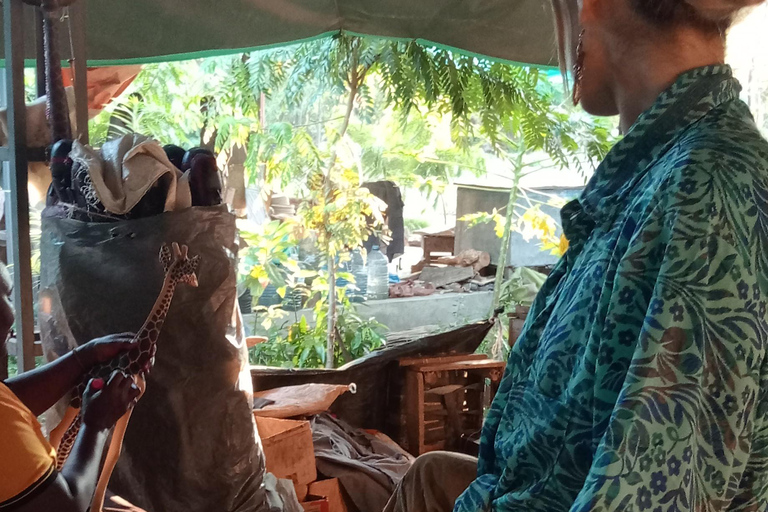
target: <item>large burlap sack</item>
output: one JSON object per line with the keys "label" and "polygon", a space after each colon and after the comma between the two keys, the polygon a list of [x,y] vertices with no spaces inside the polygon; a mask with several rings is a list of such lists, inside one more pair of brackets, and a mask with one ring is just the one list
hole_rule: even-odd
{"label": "large burlap sack", "polygon": [[[43,215],[41,246],[41,280],[39,316],[46,359],[55,359],[85,341],[114,332],[135,332],[142,326],[162,287],[163,270],[158,258],[160,246],[174,242],[188,245],[190,255],[199,255],[198,288],[179,285],[158,342],[155,366],[148,380],[146,393],[134,411],[125,438],[123,452],[108,488],[150,512],[247,512],[264,510],[264,460],[252,413],[252,387],[243,330],[236,298],[236,220],[222,207],[188,209],[138,220],[109,223],[87,223]],[[46,423],[50,426],[58,421],[54,412]]]}

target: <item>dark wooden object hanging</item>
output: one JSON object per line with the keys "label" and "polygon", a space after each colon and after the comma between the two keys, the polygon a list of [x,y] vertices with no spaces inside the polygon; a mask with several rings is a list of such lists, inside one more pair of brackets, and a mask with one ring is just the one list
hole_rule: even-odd
{"label": "dark wooden object hanging", "polygon": [[42,10],[43,26],[43,37],[45,64],[46,94],[47,115],[51,130],[51,143],[55,144],[58,140],[72,140],[72,131],[69,116],[69,107],[63,82],[60,53],[58,48],[57,27],[59,13]]}

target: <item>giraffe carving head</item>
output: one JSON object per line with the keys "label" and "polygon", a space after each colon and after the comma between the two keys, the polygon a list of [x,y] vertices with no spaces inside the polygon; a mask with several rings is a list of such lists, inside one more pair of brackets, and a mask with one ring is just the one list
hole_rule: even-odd
{"label": "giraffe carving head", "polygon": [[189,285],[193,287],[198,287],[198,282],[196,274],[200,258],[199,256],[189,257],[188,252],[188,246],[184,245],[180,246],[174,242],[169,249],[168,245],[163,245],[160,252],[160,260],[164,267],[165,276],[170,276],[172,281]]}

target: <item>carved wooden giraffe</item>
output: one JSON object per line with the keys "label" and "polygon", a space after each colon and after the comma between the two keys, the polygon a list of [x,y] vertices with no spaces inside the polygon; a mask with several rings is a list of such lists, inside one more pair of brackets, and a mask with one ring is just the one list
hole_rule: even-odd
{"label": "carved wooden giraffe", "polygon": [[[61,422],[50,434],[50,442],[57,450],[57,469],[61,470],[71,451],[80,429],[82,420],[80,412],[83,395],[90,380],[96,378],[107,380],[116,369],[132,377],[143,395],[146,384],[144,372],[154,364],[157,341],[172,300],[177,284],[186,284],[194,287],[198,285],[196,272],[200,256],[188,257],[188,247],[173,243],[173,252],[165,245],[160,252],[160,260],[164,266],[165,277],[162,289],[154,306],[143,326],[136,336],[137,347],[119,356],[110,362],[98,365],[89,371],[73,391],[70,404]],[[123,439],[132,410],[129,410],[118,422],[113,431],[105,462],[92,503],[91,512],[101,512],[107,485],[121,452]]]}

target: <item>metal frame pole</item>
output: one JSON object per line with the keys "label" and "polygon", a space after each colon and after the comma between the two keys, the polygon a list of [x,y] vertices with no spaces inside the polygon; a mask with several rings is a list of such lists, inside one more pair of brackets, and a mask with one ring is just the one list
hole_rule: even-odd
{"label": "metal frame pole", "polygon": [[34,323],[29,212],[26,125],[26,110],[24,90],[24,5],[21,0],[4,0],[3,5],[4,15],[5,63],[8,124],[8,158],[4,181],[10,192],[10,202],[6,222],[9,262],[13,264],[14,287],[13,292],[13,299],[16,311],[17,361],[19,372],[32,370],[35,366],[34,347]]}

